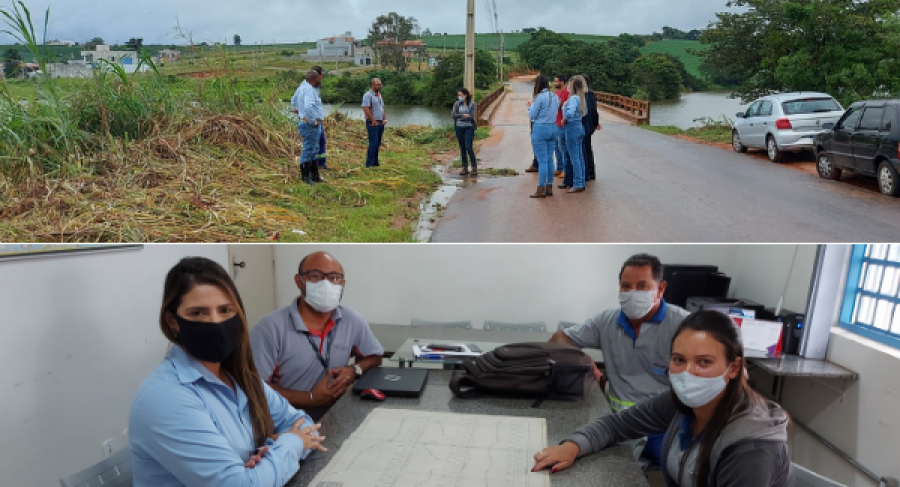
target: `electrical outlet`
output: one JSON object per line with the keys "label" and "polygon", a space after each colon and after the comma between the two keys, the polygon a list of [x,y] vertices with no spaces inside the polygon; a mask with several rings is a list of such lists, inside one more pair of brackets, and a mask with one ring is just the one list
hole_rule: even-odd
{"label": "electrical outlet", "polygon": [[103,459],[108,458],[113,455],[114,451],[114,439],[110,438],[103,442],[102,449]]}
{"label": "electrical outlet", "polygon": [[123,445],[128,446],[129,446],[128,428],[127,430],[127,428],[123,430],[122,435]]}

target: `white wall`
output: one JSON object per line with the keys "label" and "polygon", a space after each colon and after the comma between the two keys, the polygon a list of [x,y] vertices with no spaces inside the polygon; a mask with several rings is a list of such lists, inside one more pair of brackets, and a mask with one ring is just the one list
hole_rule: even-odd
{"label": "white wall", "polygon": [[0,430],[0,468],[2,485],[22,487],[59,485],[59,479],[102,460],[101,446],[105,439],[113,438],[116,451],[124,446],[123,434],[133,396],[142,381],[160,362],[165,354],[167,342],[158,329],[158,316],[165,273],[184,255],[207,256],[227,266],[227,246],[149,245],[142,250],[54,257],[32,260],[0,262],[0,303],[3,339],[0,345]]}
{"label": "white wall", "polygon": [[[731,295],[751,299],[774,308],[781,294],[795,246],[713,245],[457,245],[448,246],[391,245],[278,245],[275,252],[276,268],[276,290],[278,306],[286,306],[298,293],[293,279],[299,260],[312,251],[325,250],[333,254],[344,266],[348,281],[343,303],[359,311],[371,323],[408,324],[412,318],[453,321],[471,319],[477,329],[486,319],[517,322],[546,321],[552,330],[559,320],[580,322],[604,309],[617,307],[618,275],[621,265],[630,255],[640,252],[650,252],[669,264],[712,264],[733,278]],[[812,268],[806,261],[815,255],[815,245],[801,247],[788,295],[790,304],[804,311]]]}
{"label": "white wall", "polygon": [[[885,346],[836,327],[833,331],[827,359],[860,374],[858,382],[845,385],[843,381],[827,381],[827,385],[808,380],[790,379],[785,384],[783,404],[796,420],[804,423],[821,436],[879,475],[900,478],[900,394],[900,350]],[[798,428],[792,434],[792,455],[795,462],[849,486],[862,487],[874,487],[878,485]],[[846,387],[846,393],[839,393]]]}
{"label": "white wall", "polygon": [[[739,247],[735,265],[729,274],[732,278],[730,296],[756,301],[774,308],[785,289],[785,283],[789,280],[783,308],[800,313],[805,313],[816,255],[817,245],[745,245]],[[791,265],[796,249],[796,257],[791,273]]]}

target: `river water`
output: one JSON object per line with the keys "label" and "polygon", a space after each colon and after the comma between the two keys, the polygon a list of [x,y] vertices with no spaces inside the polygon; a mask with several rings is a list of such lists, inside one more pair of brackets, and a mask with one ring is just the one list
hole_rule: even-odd
{"label": "river water", "polygon": [[733,121],[737,112],[746,111],[747,105],[742,104],[739,99],[730,99],[727,92],[684,93],[679,100],[653,102],[651,106],[651,126],[665,126],[670,125],[685,129],[701,125],[696,119],[707,117],[719,120],[724,116]]}
{"label": "river water", "polygon": [[[452,124],[452,120],[450,116],[451,108],[440,108],[423,106],[386,105],[385,109],[389,126],[412,125],[428,125],[438,127]],[[340,105],[325,104],[326,114],[330,114],[335,111],[339,111],[348,115],[352,118],[363,120],[364,116],[362,108],[358,106],[348,104]]]}

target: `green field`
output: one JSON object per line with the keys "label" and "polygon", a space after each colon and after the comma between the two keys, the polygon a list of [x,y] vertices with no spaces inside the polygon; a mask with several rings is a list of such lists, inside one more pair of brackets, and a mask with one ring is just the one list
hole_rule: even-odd
{"label": "green field", "polygon": [[680,40],[665,39],[667,40],[650,43],[641,48],[641,54],[656,53],[667,53],[672,55],[681,60],[684,64],[688,72],[696,76],[701,76],[699,68],[701,61],[699,57],[688,52],[690,50],[701,50],[705,48],[698,41]]}
{"label": "green field", "polygon": [[[316,47],[314,43],[300,43],[296,44],[286,44],[264,45],[221,46],[230,52],[244,52],[249,53],[254,50],[261,50],[265,52],[293,51],[294,55],[304,54],[308,49]],[[81,53],[83,46],[43,46],[48,54],[55,57],[55,61],[62,62],[73,59],[77,60],[82,58]],[[35,62],[34,58],[24,45],[0,45],[0,57],[10,48],[17,50],[26,62]],[[189,49],[185,46],[169,45],[144,45],[143,50],[151,55],[156,55],[160,51],[166,49],[180,50],[184,53]],[[219,46],[210,46],[210,49],[219,48]]]}

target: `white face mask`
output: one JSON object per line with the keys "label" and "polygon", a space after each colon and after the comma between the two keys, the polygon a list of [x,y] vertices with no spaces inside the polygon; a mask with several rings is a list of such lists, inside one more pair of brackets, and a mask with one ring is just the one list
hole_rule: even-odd
{"label": "white face mask", "polygon": [[640,291],[620,292],[618,299],[622,310],[629,319],[640,319],[648,314],[656,303],[656,290],[652,291]]}
{"label": "white face mask", "polygon": [[670,379],[672,387],[678,398],[688,407],[695,408],[703,406],[708,404],[720,394],[725,388],[727,384],[725,377],[728,372],[727,368],[726,371],[722,376],[716,377],[699,377],[694,375],[687,371],[677,374],[670,375]]}
{"label": "white face mask", "polygon": [[458,97],[458,100],[461,102],[465,102],[466,99],[463,95],[462,97]]}
{"label": "white face mask", "polygon": [[340,302],[342,295],[342,286],[333,284],[327,280],[323,280],[315,283],[306,282],[306,291],[304,299],[312,308],[321,313],[327,313],[336,309]]}

